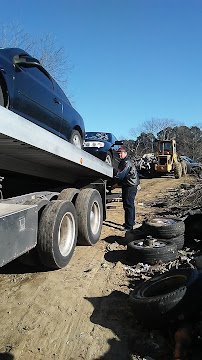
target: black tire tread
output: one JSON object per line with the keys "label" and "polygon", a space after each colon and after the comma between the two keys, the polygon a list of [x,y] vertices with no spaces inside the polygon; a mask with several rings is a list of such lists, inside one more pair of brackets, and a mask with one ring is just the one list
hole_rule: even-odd
{"label": "black tire tread", "polygon": [[[159,219],[163,220],[163,218],[154,218],[152,222],[152,220],[147,220],[143,221],[142,228],[146,235],[151,235],[156,238],[161,239],[171,239],[179,236],[180,235],[184,234],[185,230],[185,225],[183,221],[177,218],[173,218],[170,220],[174,220],[174,222],[170,224],[159,225],[159,224],[154,221]],[[168,219],[170,218],[165,218]]]}
{"label": "black tire tread", "polygon": [[[102,228],[103,211],[102,210],[102,202],[101,197],[98,191],[94,189],[88,188],[84,189],[82,189],[79,193],[77,197],[75,205],[78,217],[78,238],[77,243],[80,245],[86,245],[91,246],[95,244],[99,239]],[[95,195],[93,194],[97,194],[98,198],[99,200],[100,198],[100,216],[101,216],[99,229],[97,233],[96,239],[92,239],[90,234],[89,233],[88,221],[89,203],[91,199],[91,197]]]}

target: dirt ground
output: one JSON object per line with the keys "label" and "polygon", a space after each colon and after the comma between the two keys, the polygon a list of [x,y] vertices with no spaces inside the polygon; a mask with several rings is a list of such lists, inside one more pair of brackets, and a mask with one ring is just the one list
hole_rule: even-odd
{"label": "dirt ground", "polygon": [[[130,341],[139,329],[131,311],[128,296],[131,290],[130,285],[131,280],[126,273],[127,262],[126,253],[126,247],[123,243],[125,234],[121,231],[124,220],[124,215],[121,202],[112,202],[113,207],[107,211],[107,218],[104,222],[101,237],[98,243],[92,247],[77,246],[71,261],[66,268],[56,271],[52,271],[24,266],[15,261],[2,268],[0,274],[1,303],[0,316],[0,359],[17,360],[77,360],[81,359],[90,360],[102,359],[121,360],[130,359],[129,351]],[[194,177],[186,176],[186,178],[175,179],[171,176],[151,179],[141,179],[141,188],[136,197],[136,220],[140,225],[145,217],[154,215],[160,208],[144,206],[145,203],[155,201],[159,197],[165,200],[169,190],[178,187],[182,183],[194,181]],[[168,359],[172,359],[171,354],[173,349],[168,349]],[[143,359],[138,355],[133,359]]]}

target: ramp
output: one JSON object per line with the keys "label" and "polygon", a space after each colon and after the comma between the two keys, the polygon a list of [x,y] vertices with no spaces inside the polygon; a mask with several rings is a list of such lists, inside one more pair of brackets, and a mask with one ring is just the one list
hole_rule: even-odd
{"label": "ramp", "polygon": [[91,182],[100,178],[105,179],[109,179],[113,177],[113,168],[85,151],[77,148],[68,142],[26,119],[1,106],[0,107],[0,169],[12,171],[19,173],[63,182],[73,184],[80,179],[85,179]]}

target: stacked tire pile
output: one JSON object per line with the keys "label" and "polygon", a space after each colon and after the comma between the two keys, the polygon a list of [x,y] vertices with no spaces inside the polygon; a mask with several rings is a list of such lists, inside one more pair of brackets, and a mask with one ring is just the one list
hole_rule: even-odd
{"label": "stacked tire pile", "polygon": [[178,250],[182,249],[184,244],[184,240],[185,226],[184,222],[180,219],[176,218],[159,218],[161,217],[148,220],[144,221],[142,225],[142,230],[144,234],[144,239],[136,240],[130,242],[127,246],[128,259],[134,263],[145,263],[153,265],[159,261],[165,262],[173,261],[177,258]]}

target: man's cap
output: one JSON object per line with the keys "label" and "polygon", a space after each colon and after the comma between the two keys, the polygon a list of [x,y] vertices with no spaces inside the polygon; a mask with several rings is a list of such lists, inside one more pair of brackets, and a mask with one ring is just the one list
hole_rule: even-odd
{"label": "man's cap", "polygon": [[121,147],[117,150],[117,154],[118,153],[128,152],[127,151],[125,148]]}

